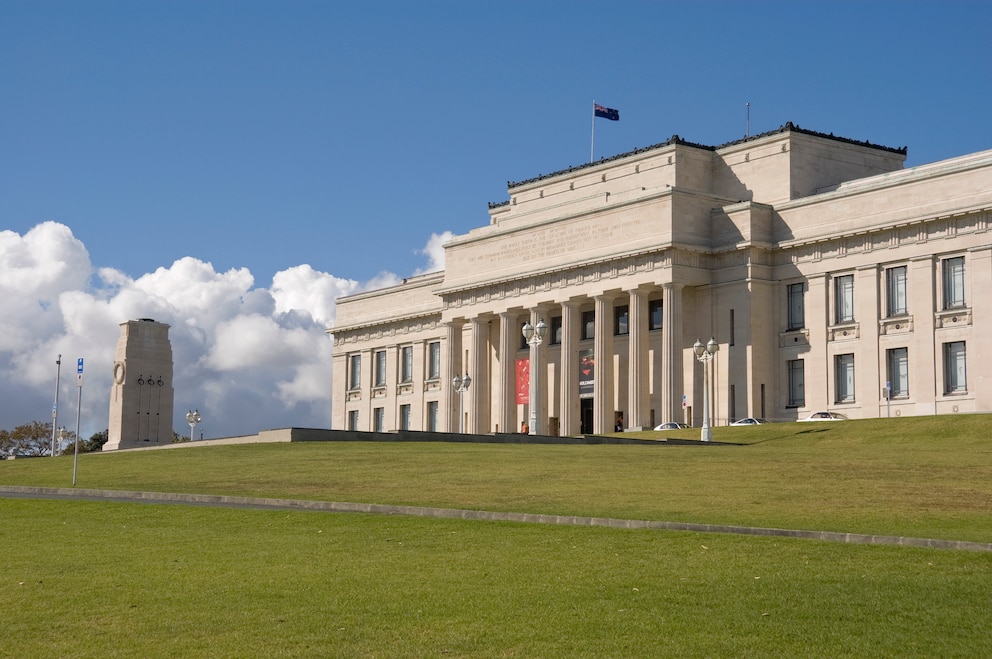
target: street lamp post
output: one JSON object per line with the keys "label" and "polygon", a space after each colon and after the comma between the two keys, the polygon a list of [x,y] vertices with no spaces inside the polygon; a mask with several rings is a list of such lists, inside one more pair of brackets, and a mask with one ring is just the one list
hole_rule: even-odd
{"label": "street lamp post", "polygon": [[534,435],[539,434],[537,405],[538,399],[539,370],[538,363],[538,350],[547,332],[548,327],[542,319],[533,327],[529,321],[525,323],[522,329],[523,336],[530,347],[529,390],[530,417],[529,434]]}
{"label": "street lamp post", "polygon": [[701,432],[701,441],[707,442],[712,440],[712,431],[710,425],[709,377],[709,364],[714,358],[719,349],[719,346],[713,337],[704,346],[698,338],[693,347],[696,358],[703,364],[704,378],[703,382],[704,386],[703,395],[703,416]]}
{"label": "street lamp post", "polygon": [[463,397],[463,394],[467,392],[472,382],[471,377],[466,373],[464,377],[454,376],[452,383],[454,389],[459,395],[459,433],[464,433]]}
{"label": "street lamp post", "polygon": [[190,426],[190,442],[195,441],[194,430],[195,426],[201,421],[201,417],[198,410],[192,411],[187,411],[186,418],[187,422]]}

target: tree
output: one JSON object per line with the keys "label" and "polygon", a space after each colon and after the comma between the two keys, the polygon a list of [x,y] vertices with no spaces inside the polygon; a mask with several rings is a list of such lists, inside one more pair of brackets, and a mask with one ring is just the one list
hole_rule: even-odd
{"label": "tree", "polygon": [[[52,432],[52,422],[44,422],[34,421],[16,427],[13,431],[0,430],[0,454],[7,456],[42,456],[51,454]],[[66,431],[66,440],[75,438],[75,433]]]}
{"label": "tree", "polygon": [[102,450],[103,445],[108,441],[109,435],[109,429],[93,434],[88,440],[80,442],[79,447],[79,453],[96,452]]}

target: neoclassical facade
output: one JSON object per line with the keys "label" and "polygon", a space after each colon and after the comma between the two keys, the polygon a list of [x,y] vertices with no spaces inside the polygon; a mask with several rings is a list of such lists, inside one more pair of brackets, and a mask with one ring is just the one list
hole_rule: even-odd
{"label": "neoclassical facade", "polygon": [[[407,279],[399,286],[339,298],[334,328],[332,426],[339,429],[516,432],[530,416],[529,370],[537,374],[534,396],[539,433],[568,435],[650,427],[669,420],[701,425],[705,367],[713,425],[749,416],[787,421],[830,410],[855,418],[992,411],[992,357],[979,338],[992,330],[992,306],[980,294],[992,292],[992,150],[905,169],[906,151],[822,134],[787,124],[778,130],[713,148],[677,138],[605,160],[508,185],[508,200],[489,205],[489,224],[452,239],[445,247],[445,271]],[[543,320],[549,329],[541,346],[527,346],[520,327]],[[698,361],[692,345],[713,338],[720,348],[708,364]],[[471,386],[459,394],[451,384],[454,376],[471,376]]]}

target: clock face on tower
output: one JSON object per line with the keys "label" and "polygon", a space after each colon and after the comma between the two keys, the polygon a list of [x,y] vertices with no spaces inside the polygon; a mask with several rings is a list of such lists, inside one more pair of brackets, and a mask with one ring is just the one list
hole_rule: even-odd
{"label": "clock face on tower", "polygon": [[122,361],[116,361],[113,368],[114,380],[118,385],[123,385],[125,378],[125,366]]}

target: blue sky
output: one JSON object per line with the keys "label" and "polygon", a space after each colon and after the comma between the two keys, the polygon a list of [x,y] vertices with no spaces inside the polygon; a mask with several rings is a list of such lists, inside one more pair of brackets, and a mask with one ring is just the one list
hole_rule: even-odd
{"label": "blue sky", "polygon": [[[596,123],[596,158],[665,141],[674,134],[707,145],[743,138],[750,103],[750,131],[758,134],[791,121],[802,127],[889,146],[909,146],[907,167],[992,148],[992,2],[736,2],[436,1],[404,2],[0,0],[0,227],[10,245],[3,266],[27,243],[39,269],[62,258],[89,259],[66,281],[43,294],[8,281],[0,299],[10,327],[37,324],[34,343],[0,339],[0,375],[10,386],[25,367],[25,355],[113,348],[117,332],[107,319],[112,336],[84,340],[60,301],[64,293],[81,292],[106,313],[140,311],[140,304],[113,310],[123,288],[171,302],[159,311],[174,325],[196,326],[178,297],[186,275],[217,283],[234,271],[251,275],[233,288],[242,299],[256,292],[273,298],[262,311],[283,331],[293,330],[284,316],[309,298],[313,336],[334,311],[313,312],[314,295],[332,296],[429,267],[432,257],[424,252],[433,234],[461,233],[488,223],[487,202],[507,200],[506,184],[589,161],[592,99],[620,111],[621,120]],[[196,353],[193,333],[187,358],[202,366],[205,381],[218,374],[206,367],[224,362],[208,342]],[[23,407],[50,400],[47,366],[31,376],[38,393],[14,397]],[[279,423],[303,413],[294,405],[251,423]],[[313,399],[303,420],[318,425],[328,412]],[[164,293],[150,276],[162,267],[174,280]],[[54,228],[26,237],[46,220],[68,228],[76,242]],[[193,389],[177,376],[177,409]],[[16,298],[22,293],[45,308],[41,317]],[[11,426],[13,403],[0,409],[0,427]],[[184,401],[205,400],[209,393],[196,388]],[[46,239],[69,248],[46,250]],[[216,317],[214,330],[233,320]]]}

